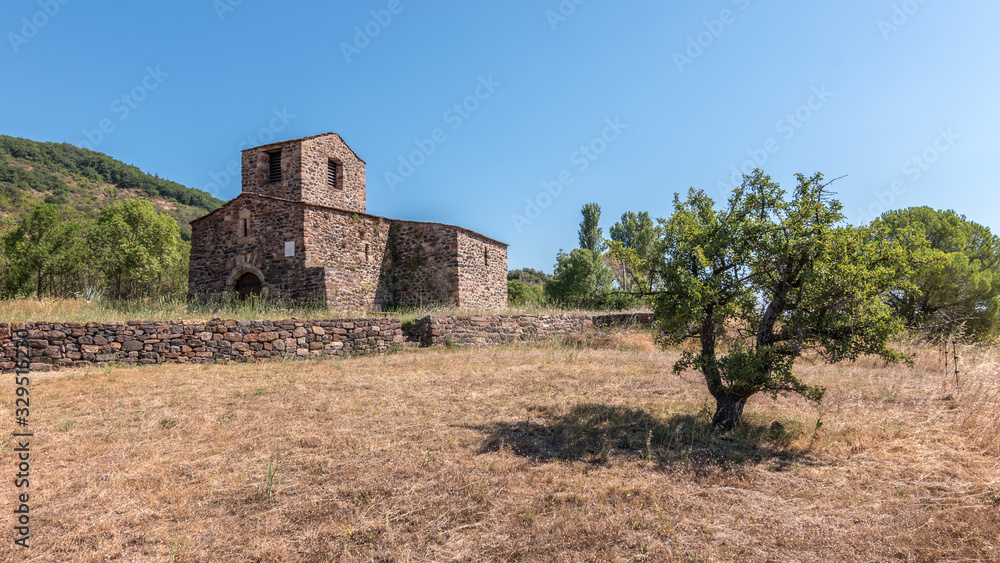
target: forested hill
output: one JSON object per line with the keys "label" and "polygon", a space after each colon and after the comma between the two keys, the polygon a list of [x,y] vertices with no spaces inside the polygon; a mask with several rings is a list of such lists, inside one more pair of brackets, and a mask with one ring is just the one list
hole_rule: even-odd
{"label": "forested hill", "polygon": [[177,219],[186,238],[190,233],[187,222],[221,206],[224,202],[201,190],[186,187],[181,184],[150,175],[131,165],[126,164],[101,153],[64,143],[39,142],[0,134],[0,217],[17,215],[36,204],[46,202],[70,206],[83,215],[92,215],[115,200],[137,198],[146,199],[163,212]]}

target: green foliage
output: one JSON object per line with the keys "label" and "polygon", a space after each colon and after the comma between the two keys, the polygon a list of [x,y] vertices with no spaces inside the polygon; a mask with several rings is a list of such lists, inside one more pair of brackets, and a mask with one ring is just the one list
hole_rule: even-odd
{"label": "green foliage", "polygon": [[661,290],[654,309],[662,327],[674,343],[695,338],[701,349],[685,353],[674,366],[675,372],[694,367],[701,371],[717,404],[713,426],[728,429],[739,423],[746,400],[757,392],[796,393],[815,401],[821,400],[825,389],[800,382],[792,371],[794,360],[812,349],[831,362],[852,360],[862,355],[875,355],[890,363],[904,358],[888,346],[888,339],[903,327],[888,302],[891,293],[911,290],[912,249],[919,246],[919,240],[906,238],[909,247],[886,235],[885,228],[845,226],[840,203],[830,197],[819,173],[809,177],[797,175],[798,182],[792,199],[758,169],[733,191],[726,210],[718,210],[703,191],[690,190],[685,201],[675,194],[673,215],[662,223]]}
{"label": "green foliage", "polygon": [[0,297],[8,298],[32,294],[39,298],[49,295],[62,295],[82,289],[85,273],[88,267],[86,240],[88,224],[71,221],[66,209],[50,204],[43,204],[34,208],[22,217],[15,228],[3,235],[0,241],[3,251],[3,268],[0,272]]}
{"label": "green foliage", "polygon": [[605,291],[609,289],[613,280],[613,273],[604,264],[600,253],[578,247],[568,254],[560,250],[557,256],[557,262],[552,279],[545,286],[545,294],[556,303],[571,307],[585,307],[592,304]]}
{"label": "green foliage", "polygon": [[156,295],[181,295],[186,293],[187,268],[190,245],[180,240],[178,224],[170,216],[157,212],[150,203],[142,200],[122,200],[104,209],[95,221],[65,206],[40,204],[23,213],[0,238],[0,299],[31,295],[39,298],[81,296],[88,299],[102,295],[117,299]]}
{"label": "green foliage", "polygon": [[[13,211],[21,208],[27,201],[26,194],[35,191],[62,195],[68,190],[69,186],[62,178],[38,169],[30,169],[14,166],[4,158],[0,160],[0,211]],[[0,135],[0,144],[4,137]]]}
{"label": "green foliage", "polygon": [[512,279],[507,281],[508,304],[513,306],[544,305],[546,302],[546,297],[542,286],[524,283],[516,279]]}
{"label": "green foliage", "polygon": [[645,302],[642,297],[617,291],[609,290],[605,290],[594,299],[590,308],[602,310],[617,311],[635,309],[644,306]]}
{"label": "green foliage", "polygon": [[[23,201],[26,190],[34,190],[58,195],[60,190],[69,191],[69,185],[58,174],[77,176],[82,179],[110,184],[118,188],[135,190],[146,197],[156,197],[209,211],[219,208],[223,202],[200,190],[188,188],[177,183],[146,174],[134,166],[128,165],[97,152],[64,143],[42,143],[20,138],[0,135],[0,207],[6,199],[9,205]],[[15,166],[9,162],[10,157],[33,164],[32,170]]]}
{"label": "green foliage", "polygon": [[647,212],[634,213],[628,212],[622,215],[621,221],[610,228],[611,239],[608,243],[608,254],[607,259],[615,273],[617,284],[624,292],[650,292],[656,283],[656,249],[658,233],[653,221]]}
{"label": "green foliage", "polygon": [[910,248],[917,258],[913,290],[893,294],[891,304],[909,327],[932,327],[932,332],[951,332],[963,323],[967,333],[979,338],[995,337],[1000,326],[1000,240],[987,228],[951,211],[934,210],[928,207],[913,207],[885,213],[873,224],[888,228],[889,236],[904,243],[914,239],[914,234],[927,238],[927,246],[918,245]]}
{"label": "green foliage", "polygon": [[129,298],[142,295],[179,292],[186,283],[187,246],[182,243],[177,223],[167,216],[157,212],[150,203],[142,200],[123,200],[113,204],[101,211],[91,238],[92,246],[95,250],[97,267],[104,278],[110,294],[116,298]]}
{"label": "green foliage", "polygon": [[583,216],[578,233],[580,248],[597,253],[603,252],[604,248],[604,243],[602,229],[598,226],[600,218],[601,210],[599,205],[595,203],[589,203],[584,205],[581,211]]}
{"label": "green foliage", "polygon": [[657,234],[655,224],[647,212],[641,212],[637,214],[633,212],[626,212],[622,216],[620,221],[612,226],[610,230],[611,240],[620,242],[626,247],[632,249],[643,259],[652,255],[655,249]]}
{"label": "green foliage", "polygon": [[532,285],[544,285],[552,276],[542,271],[529,268],[523,268],[509,271],[507,277],[508,281],[513,280],[517,280],[525,284]]}
{"label": "green foliage", "polygon": [[602,231],[599,225],[601,210],[597,203],[587,203],[581,210],[583,216],[578,234],[581,247],[567,254],[560,250],[558,254],[554,274],[545,282],[544,291],[549,300],[564,307],[598,309],[622,309],[633,308],[641,304],[641,299],[631,295],[624,295],[613,287],[617,273],[606,266],[604,251],[607,245],[602,236]]}

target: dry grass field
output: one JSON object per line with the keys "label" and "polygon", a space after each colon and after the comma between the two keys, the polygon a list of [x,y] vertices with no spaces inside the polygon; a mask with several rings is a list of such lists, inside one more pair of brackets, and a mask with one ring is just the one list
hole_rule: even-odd
{"label": "dry grass field", "polygon": [[[369,310],[349,311],[330,309],[318,303],[290,304],[285,305],[271,301],[254,299],[210,302],[206,303],[189,303],[185,297],[160,297],[122,301],[48,298],[40,299],[25,298],[0,300],[0,318],[2,322],[23,323],[42,321],[61,322],[112,322],[136,320],[159,321],[220,318],[254,320],[278,320],[291,318],[312,319],[390,317],[411,320],[429,315],[458,316],[492,315],[497,311],[490,309],[474,309],[443,305],[407,308],[382,313]],[[508,307],[503,314],[608,314],[605,311],[568,310],[555,307],[529,305]]]}
{"label": "dry grass field", "polygon": [[[671,374],[675,353],[658,351],[647,333],[620,333],[534,347],[422,350],[379,357],[229,366],[171,366],[101,369],[67,375],[37,374],[32,380],[32,547],[27,551],[4,545],[1,560],[83,561],[1000,561],[1000,360],[988,351],[963,350],[960,390],[952,376],[944,377],[935,352],[914,347],[916,365],[886,368],[869,361],[837,366],[801,363],[804,379],[829,387],[821,409],[796,398],[752,397],[744,426],[731,434],[713,435],[705,426],[712,409],[703,383],[695,373]],[[0,479],[0,521],[11,538],[12,475]],[[5,421],[14,417],[12,376],[0,386]],[[13,443],[5,437],[3,458],[10,461]]]}

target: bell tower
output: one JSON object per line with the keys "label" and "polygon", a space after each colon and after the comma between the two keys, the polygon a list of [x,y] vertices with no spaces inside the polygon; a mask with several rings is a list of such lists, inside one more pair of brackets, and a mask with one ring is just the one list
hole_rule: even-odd
{"label": "bell tower", "polygon": [[242,191],[292,201],[297,201],[359,213],[366,213],[365,162],[359,158],[336,132],[269,144],[244,150],[242,154]]}

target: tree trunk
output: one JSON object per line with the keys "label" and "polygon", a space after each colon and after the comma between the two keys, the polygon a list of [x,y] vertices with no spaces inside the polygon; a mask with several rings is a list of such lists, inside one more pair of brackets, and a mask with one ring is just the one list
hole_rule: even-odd
{"label": "tree trunk", "polygon": [[725,431],[732,430],[740,423],[747,397],[727,393],[716,396],[717,408],[712,421],[712,427],[716,429]]}

